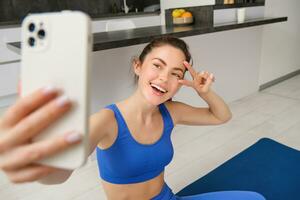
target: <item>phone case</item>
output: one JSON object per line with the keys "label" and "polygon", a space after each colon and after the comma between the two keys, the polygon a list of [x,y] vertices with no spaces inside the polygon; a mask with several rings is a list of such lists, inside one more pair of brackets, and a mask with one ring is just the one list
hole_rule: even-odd
{"label": "phone case", "polygon": [[60,12],[52,13],[33,14],[26,17],[22,24],[22,56],[21,67],[22,97],[44,86],[52,85],[62,89],[64,93],[70,98],[73,104],[72,109],[66,114],[43,132],[33,139],[34,142],[62,135],[69,131],[76,130],[83,134],[83,139],[81,143],[53,156],[43,160],[39,161],[39,163],[61,168],[70,169],[74,169],[81,166],[86,162],[88,154],[88,137],[89,99],[89,87],[90,59],[92,48],[91,20],[87,15],[79,11],[64,11]]}

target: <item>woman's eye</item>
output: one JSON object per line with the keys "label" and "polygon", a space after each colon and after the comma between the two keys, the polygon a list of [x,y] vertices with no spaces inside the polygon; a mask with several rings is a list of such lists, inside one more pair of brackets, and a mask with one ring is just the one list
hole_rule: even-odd
{"label": "woman's eye", "polygon": [[179,74],[173,73],[174,76],[180,79],[181,77]]}
{"label": "woman's eye", "polygon": [[152,64],[157,68],[161,68],[159,64]]}

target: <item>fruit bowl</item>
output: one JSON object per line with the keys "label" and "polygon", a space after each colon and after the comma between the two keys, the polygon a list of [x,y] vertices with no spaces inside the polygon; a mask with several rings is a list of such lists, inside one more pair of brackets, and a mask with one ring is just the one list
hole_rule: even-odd
{"label": "fruit bowl", "polygon": [[173,24],[176,25],[185,25],[192,24],[193,22],[193,17],[173,17]]}

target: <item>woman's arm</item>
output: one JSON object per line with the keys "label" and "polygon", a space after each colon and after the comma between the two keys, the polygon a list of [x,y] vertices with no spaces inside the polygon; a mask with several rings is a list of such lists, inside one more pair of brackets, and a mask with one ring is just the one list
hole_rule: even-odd
{"label": "woman's arm", "polygon": [[207,93],[201,94],[200,95],[201,98],[208,104],[210,113],[214,117],[216,118],[219,123],[224,123],[230,120],[232,116],[231,112],[229,108],[222,98],[216,94],[213,90],[210,89]]}
{"label": "woman's arm", "polygon": [[232,115],[228,107],[221,97],[220,97],[215,93],[211,90],[210,92],[200,97],[205,100],[209,107],[205,108],[201,107],[194,107],[181,102],[171,101],[166,104],[168,108],[171,113],[174,124],[193,125],[216,125],[224,123],[230,120]]}
{"label": "woman's arm", "polygon": [[[100,142],[112,132],[113,121],[114,115],[110,110],[104,109],[99,112],[92,115],[89,120],[89,131],[90,129],[89,136],[89,151],[88,155],[92,154],[98,143]],[[59,170],[56,170],[52,173],[45,177],[39,180],[38,181],[38,182],[49,185],[55,184],[59,184],[65,182],[70,177],[73,172],[73,170],[57,169]]]}

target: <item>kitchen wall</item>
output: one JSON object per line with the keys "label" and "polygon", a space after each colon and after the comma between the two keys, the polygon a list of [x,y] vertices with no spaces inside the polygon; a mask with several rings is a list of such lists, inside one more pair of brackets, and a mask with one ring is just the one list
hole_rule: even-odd
{"label": "kitchen wall", "polygon": [[259,73],[259,84],[261,85],[295,71],[300,70],[300,58],[299,54],[300,50],[300,14],[299,10],[300,6],[300,0],[291,0],[287,1],[277,0],[267,0],[265,7],[265,16],[269,17],[280,16],[288,16],[288,21],[283,23],[276,24],[269,26],[265,26],[263,30],[261,57],[261,61]]}
{"label": "kitchen wall", "polygon": [[[267,80],[284,75],[294,69],[293,67],[286,71],[286,65],[279,65],[278,62],[289,63],[292,67],[300,61],[293,61],[298,58],[295,54],[299,48],[299,38],[294,36],[299,32],[299,28],[294,27],[299,23],[295,17],[290,19],[292,24],[287,26],[285,23],[273,24],[208,34],[183,38],[190,46],[195,62],[195,67],[199,70],[207,70],[213,72],[216,76],[216,81],[214,85],[214,89],[229,102],[251,94],[258,91],[259,84],[263,83],[262,79]],[[145,44],[142,44],[133,46],[101,51],[93,53],[94,59],[92,78],[92,100],[91,109],[93,113],[105,105],[122,99],[128,96],[134,89],[132,74],[130,74],[130,61],[133,56],[139,53]],[[13,64],[0,65],[0,74],[3,70],[12,76],[7,80],[10,84],[9,88],[4,80],[0,78],[0,92],[6,90],[5,95],[0,98],[0,107],[4,105],[8,105],[12,103],[16,92],[17,79],[19,71],[19,63],[11,63]],[[19,59],[19,56],[7,50],[5,44],[9,41],[19,41],[20,32],[19,28],[13,28],[9,29],[0,29],[0,61],[7,61]],[[275,6],[276,13],[272,16],[299,16],[294,8],[300,4],[296,0],[290,1],[289,6],[283,7],[284,13],[279,12],[282,3],[277,2],[275,5],[268,5],[269,0],[266,5],[266,16],[272,14],[271,6]],[[276,56],[277,61],[272,64],[280,66],[274,74],[274,69],[268,70],[266,63],[272,61],[272,54],[265,54],[268,52],[277,52],[276,47],[279,39],[285,38],[284,34],[295,35],[287,40],[292,45],[283,45],[283,50],[277,50],[283,54]],[[154,16],[135,17],[131,18],[135,23],[137,27],[156,25],[163,24],[164,17],[158,15]],[[175,99],[181,100],[196,105],[205,105],[199,99],[193,91],[188,88],[182,88]],[[176,7],[197,5],[207,3],[214,3],[214,1],[191,1],[191,4],[186,1],[171,0],[161,2],[162,9]],[[253,19],[256,16],[260,17],[264,11],[261,6],[256,8],[246,8]],[[93,32],[104,31],[106,20],[99,21],[93,21]],[[231,11],[230,17],[225,19],[231,21],[235,19],[233,12]],[[271,35],[271,38],[267,37],[263,34]],[[284,62],[280,61],[282,55]],[[289,8],[291,13],[286,13]],[[273,76],[268,77],[270,72]],[[219,13],[221,15],[226,16],[226,14]],[[109,82],[110,87],[106,88]]]}

